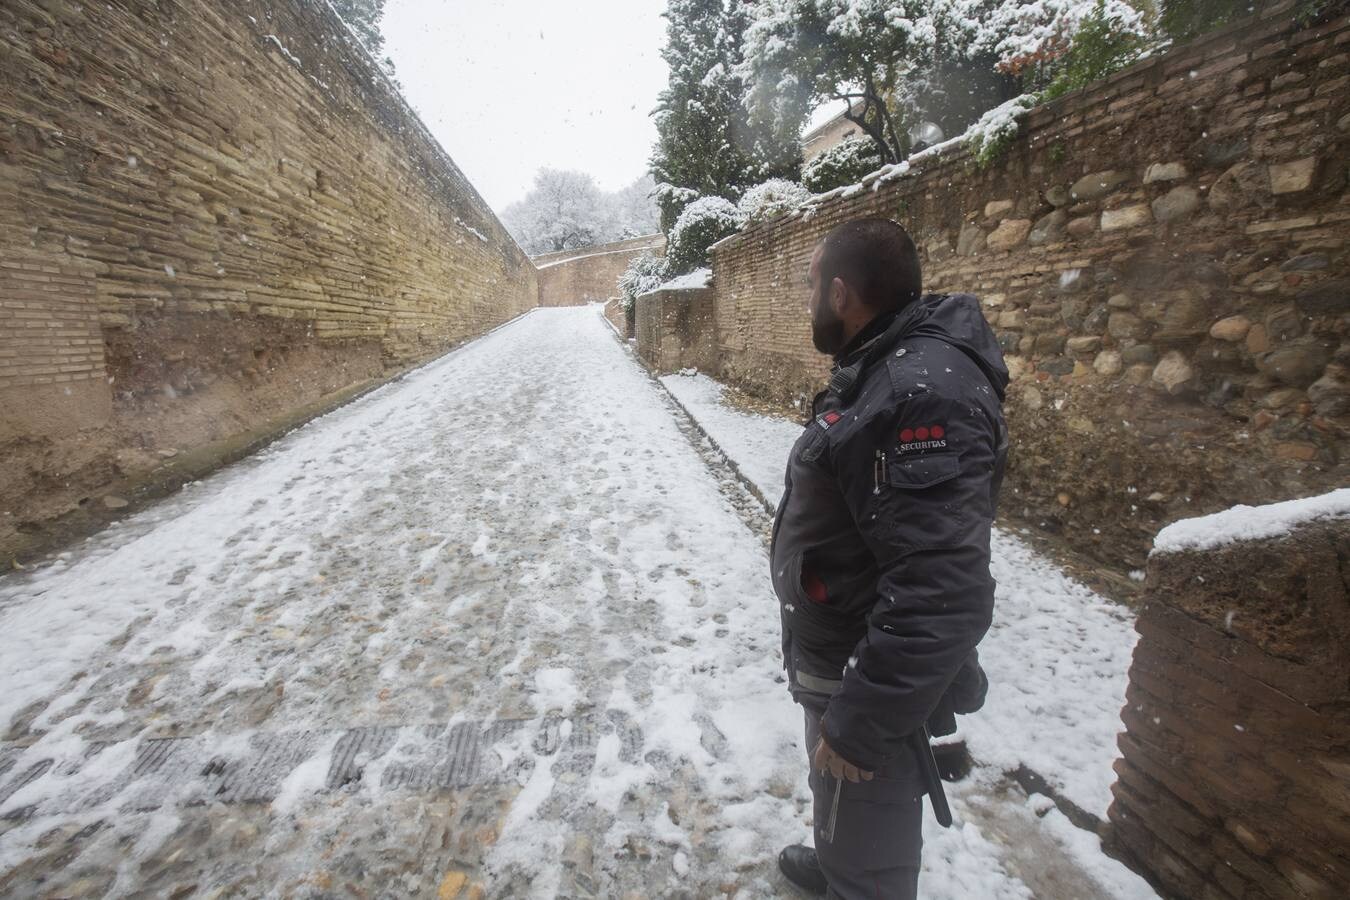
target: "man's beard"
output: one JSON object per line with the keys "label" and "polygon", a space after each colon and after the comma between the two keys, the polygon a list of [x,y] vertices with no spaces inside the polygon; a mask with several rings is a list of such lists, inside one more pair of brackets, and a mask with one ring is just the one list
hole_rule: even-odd
{"label": "man's beard", "polygon": [[844,346],[844,322],[835,314],[826,297],[821,297],[812,317],[812,333],[813,343],[818,352],[832,356],[838,353]]}

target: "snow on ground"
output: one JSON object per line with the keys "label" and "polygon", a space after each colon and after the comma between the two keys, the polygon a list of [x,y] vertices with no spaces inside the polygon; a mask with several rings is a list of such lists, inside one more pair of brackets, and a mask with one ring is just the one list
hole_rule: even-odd
{"label": "snow on ground", "polygon": [[1241,505],[1213,514],[1181,520],[1165,527],[1155,536],[1153,553],[1170,553],[1211,549],[1232,543],[1282,537],[1298,526],[1324,518],[1340,518],[1350,516],[1350,488],[1342,488],[1320,495],[1258,506]]}
{"label": "snow on ground", "polygon": [[663,376],[661,382],[691,415],[745,477],[757,487],[770,505],[776,506],[783,491],[787,452],[801,432],[801,426],[787,420],[744,412],[722,402],[723,385],[708,376],[698,373]]}
{"label": "snow on ground", "polygon": [[1023,764],[1042,776],[1066,798],[1096,817],[1105,819],[1118,751],[1116,741],[1136,636],[1131,610],[1109,601],[1070,578],[1016,536],[1001,528],[993,533],[991,570],[998,584],[994,622],[979,651],[991,683],[986,708],[962,721],[972,751],[981,761],[1010,771]]}
{"label": "snow on ground", "polygon": [[[227,895],[320,896],[347,888],[420,897],[478,882],[489,896],[731,895],[748,899],[788,893],[773,861],[781,845],[810,838],[802,722],[781,681],[776,615],[763,544],[667,394],[640,368],[592,307],[539,310],[295,431],[263,451],[126,520],[41,568],[0,580],[0,894],[151,895],[217,891]],[[972,825],[929,836],[924,896],[1017,898],[1030,892],[1006,867],[1005,847]]]}
{"label": "snow on ground", "polygon": [[[1131,612],[1067,577],[1058,567],[1004,527],[993,532],[991,569],[998,583],[994,623],[979,650],[991,684],[986,706],[976,714],[961,718],[961,733],[980,767],[971,783],[955,786],[954,795],[992,790],[997,774],[1026,766],[1046,779],[1057,793],[1085,811],[1104,819],[1109,803],[1120,718],[1136,634]],[[787,456],[802,427],[784,420],[741,412],[722,402],[722,386],[706,376],[673,375],[661,380],[734,464],[775,505],[780,496]],[[1152,897],[1154,893],[1135,875],[1101,854],[1097,841],[1067,840],[1061,828],[1059,843],[1085,867],[1097,873],[1096,880],[1106,895]],[[924,835],[931,841],[950,838],[932,827]]]}

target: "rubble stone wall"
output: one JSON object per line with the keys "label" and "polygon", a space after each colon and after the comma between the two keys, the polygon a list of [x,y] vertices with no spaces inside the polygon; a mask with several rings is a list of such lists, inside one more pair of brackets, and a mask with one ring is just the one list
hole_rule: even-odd
{"label": "rubble stone wall", "polygon": [[659,255],[664,252],[664,235],[658,234],[572,251],[565,251],[532,258],[538,269],[539,305],[548,307],[577,305],[610,299],[619,295],[617,281],[633,259],[649,252]]}
{"label": "rubble stone wall", "polygon": [[1158,554],[1151,558],[1123,718],[1125,725],[1109,817],[1116,843],[1170,898],[1339,897],[1350,895],[1350,625],[1350,518],[1310,523],[1281,538],[1236,543],[1219,550]]}
{"label": "rubble stone wall", "polygon": [[112,0],[96,3],[12,0],[0,10],[0,343],[0,559],[40,546],[52,520],[97,504],[100,492],[166,465],[169,456],[255,432],[312,404],[435,355],[536,305],[535,267],[325,2],[306,0]]}
{"label": "rubble stone wall", "polygon": [[904,223],[920,246],[927,289],[978,293],[1015,375],[1007,405],[1014,444],[1003,508],[1116,567],[1141,568],[1156,530],[1172,520],[1230,507],[1316,493],[1350,481],[1346,436],[1350,423],[1350,200],[1346,188],[1350,141],[1350,18],[1299,27],[1287,1],[1031,111],[997,162],[982,170],[962,145],[916,161],[904,176],[872,178],[815,206],[727,238],[713,248],[716,342],[721,376],[755,394],[800,403],[822,384],[828,367],[811,346],[802,284],[810,253],[828,229],[849,218],[880,214]]}

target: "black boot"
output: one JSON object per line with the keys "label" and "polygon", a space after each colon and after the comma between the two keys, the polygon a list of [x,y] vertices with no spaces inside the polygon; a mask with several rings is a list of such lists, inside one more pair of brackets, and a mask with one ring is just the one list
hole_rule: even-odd
{"label": "black boot", "polygon": [[815,896],[824,897],[828,887],[827,881],[820,867],[816,851],[812,848],[801,845],[790,845],[782,850],[778,858],[779,867],[788,880],[801,889]]}

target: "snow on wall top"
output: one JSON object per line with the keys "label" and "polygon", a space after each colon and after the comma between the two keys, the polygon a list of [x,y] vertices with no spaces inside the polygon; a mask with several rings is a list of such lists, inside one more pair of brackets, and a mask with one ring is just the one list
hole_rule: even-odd
{"label": "snow on wall top", "polygon": [[1162,529],[1155,538],[1152,554],[1212,549],[1228,544],[1284,536],[1298,526],[1320,519],[1350,517],[1350,488],[1341,488],[1322,495],[1254,507],[1242,505],[1214,514],[1181,520]]}
{"label": "snow on wall top", "polygon": [[661,284],[657,287],[644,293],[654,293],[658,291],[696,289],[708,287],[713,273],[710,268],[700,268],[686,274],[678,276]]}

